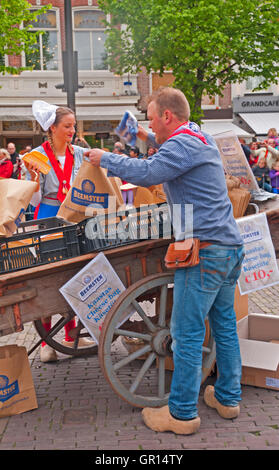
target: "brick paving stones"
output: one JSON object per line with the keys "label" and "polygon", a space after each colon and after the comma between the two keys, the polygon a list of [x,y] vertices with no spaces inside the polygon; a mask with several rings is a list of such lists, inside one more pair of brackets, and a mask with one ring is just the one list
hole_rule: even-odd
{"label": "brick paving stones", "polygon": [[[142,422],[141,410],[130,405],[117,396],[107,383],[102,374],[97,356],[80,358],[72,358],[59,354],[59,362],[44,365],[40,362],[37,348],[29,358],[38,401],[38,409],[15,416],[0,419],[0,450],[90,450],[94,451],[123,450],[162,450],[166,451],[209,450],[279,450],[279,392],[244,385],[239,419],[224,420],[216,412],[205,405],[202,398],[204,388],[207,383],[214,383],[215,377],[209,377],[202,386],[199,401],[199,412],[201,419],[201,427],[197,434],[190,436],[177,436],[171,433],[156,433],[146,428]],[[279,285],[249,295],[249,312],[279,314]],[[0,337],[0,345],[11,344],[24,344],[28,349],[38,340],[37,335],[31,323],[26,325],[23,332]]]}

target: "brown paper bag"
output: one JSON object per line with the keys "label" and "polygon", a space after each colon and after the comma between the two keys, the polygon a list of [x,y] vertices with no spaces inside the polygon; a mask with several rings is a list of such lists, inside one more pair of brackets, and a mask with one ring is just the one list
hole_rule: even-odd
{"label": "brown paper bag", "polygon": [[[110,182],[113,187],[119,206],[121,206],[123,203],[123,198],[121,192],[120,186],[122,185],[121,179],[117,177],[108,177],[109,182]],[[105,175],[107,178],[107,169],[105,169],[101,168]]]}
{"label": "brown paper bag", "polygon": [[250,192],[244,188],[233,188],[232,190],[228,191],[228,194],[233,207],[233,212],[234,218],[238,218],[244,216],[246,210],[248,206],[251,196]]}
{"label": "brown paper bag", "polygon": [[38,408],[37,400],[32,376],[26,348],[15,345],[9,345],[0,347],[0,418],[14,415]]}
{"label": "brown paper bag", "polygon": [[22,219],[33,194],[37,187],[37,183],[29,181],[1,178],[0,181],[0,199],[1,203],[0,220],[0,236],[9,237],[13,235]]}
{"label": "brown paper bag", "polygon": [[60,217],[70,222],[78,223],[85,219],[93,216],[99,213],[105,214],[103,213],[113,212],[117,210],[120,204],[113,186],[109,179],[101,168],[96,168],[89,162],[84,160],[65,199],[61,205],[56,217]]}

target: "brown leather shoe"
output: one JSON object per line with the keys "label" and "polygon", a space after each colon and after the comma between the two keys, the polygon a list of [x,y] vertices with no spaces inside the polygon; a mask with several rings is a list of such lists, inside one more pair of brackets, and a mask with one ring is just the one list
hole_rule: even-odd
{"label": "brown leather shoe", "polygon": [[142,411],[142,415],[145,425],[151,429],[160,432],[171,431],[177,434],[192,434],[197,432],[200,426],[200,419],[201,418],[197,417],[191,420],[186,421],[178,420],[172,417],[169,411],[168,405],[160,408],[144,408]]}
{"label": "brown leather shoe", "polygon": [[212,408],[216,409],[220,416],[226,419],[230,419],[238,417],[238,416],[240,412],[240,406],[238,405],[234,407],[222,405],[215,397],[214,392],[214,386],[208,385],[205,390],[204,395],[204,400],[207,405]]}

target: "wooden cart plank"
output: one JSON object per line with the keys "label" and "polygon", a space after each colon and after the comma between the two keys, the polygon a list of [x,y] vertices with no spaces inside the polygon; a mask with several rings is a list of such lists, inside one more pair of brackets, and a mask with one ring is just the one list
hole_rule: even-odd
{"label": "wooden cart plank", "polygon": [[[94,253],[70,260],[66,260],[51,264],[59,265],[48,269],[40,269],[40,274],[33,272],[34,268],[22,271],[15,276],[1,276],[2,283],[8,288],[7,295],[11,295],[11,287],[15,284],[24,279],[24,289],[31,293],[32,288],[38,293],[35,297],[19,302],[20,307],[21,319],[23,324],[41,318],[58,314],[64,315],[70,312],[71,308],[59,291],[59,289],[69,280],[86,264],[97,255]],[[126,287],[129,283],[133,283],[148,275],[157,273],[166,270],[163,261],[166,251],[166,245],[167,239],[164,244],[149,242],[138,243],[132,246],[115,249],[104,252],[123,283]],[[0,336],[14,324],[13,314],[11,305],[1,308],[6,310],[0,316]],[[130,275],[127,278],[127,267],[129,266]],[[5,277],[5,284],[3,281],[3,277]]]}
{"label": "wooden cart plank", "polygon": [[[91,260],[97,256],[99,252],[93,252],[84,255],[56,262],[25,269],[0,275],[0,287],[12,284],[16,282],[24,281],[30,279],[46,276],[52,272],[58,272],[66,270],[70,270],[74,268],[78,270]],[[104,250],[104,254],[111,260],[112,259],[121,257],[126,254],[130,255],[137,252],[144,253],[150,252],[153,248],[163,246],[166,248],[170,241],[169,239],[153,239],[155,240],[150,240],[138,242],[120,247]]]}

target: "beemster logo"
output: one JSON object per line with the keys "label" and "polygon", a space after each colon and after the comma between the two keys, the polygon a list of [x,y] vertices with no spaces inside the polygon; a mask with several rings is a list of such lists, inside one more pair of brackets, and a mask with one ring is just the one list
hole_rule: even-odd
{"label": "beemster logo", "polygon": [[81,205],[88,206],[92,204],[96,204],[103,207],[104,209],[108,209],[108,205],[109,193],[95,193],[95,185],[90,180],[86,179],[82,182],[81,190],[75,187],[72,187],[71,200],[74,203]]}
{"label": "beemster logo", "polygon": [[101,285],[105,283],[107,279],[106,277],[103,273],[99,273],[98,275],[91,280],[90,281],[79,293],[80,300],[84,301],[100,287]]}
{"label": "beemster logo", "polygon": [[10,384],[9,383],[9,379],[8,377],[4,375],[0,375],[0,402],[4,402],[8,400],[14,396],[15,395],[19,393],[19,389],[18,382],[17,380]]}

